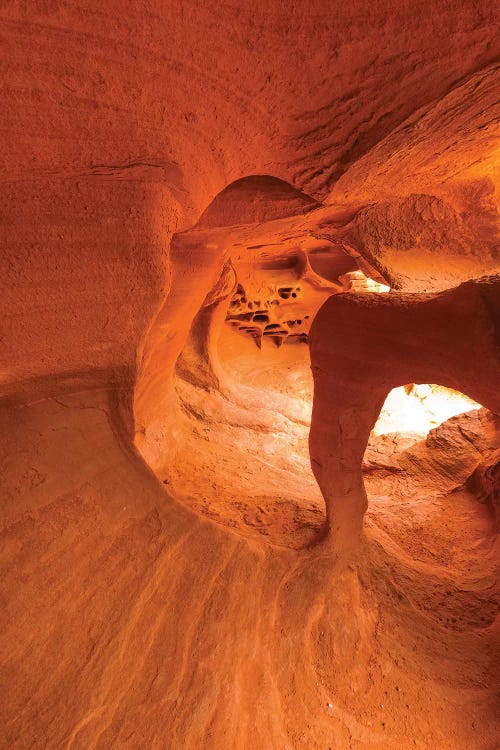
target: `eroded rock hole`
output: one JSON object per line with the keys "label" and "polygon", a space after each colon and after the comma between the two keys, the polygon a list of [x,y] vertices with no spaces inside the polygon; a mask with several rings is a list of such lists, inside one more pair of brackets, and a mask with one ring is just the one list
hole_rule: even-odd
{"label": "eroded rock hole", "polygon": [[[311,265],[310,238],[299,247],[294,239],[293,245],[239,242],[233,258],[228,258],[218,280],[205,298],[194,321],[187,342],[177,362],[175,386],[180,412],[165,454],[175,453],[181,435],[183,461],[170,461],[162,468],[172,490],[196,511],[245,534],[254,535],[285,546],[300,547],[319,539],[326,520],[325,500],[330,486],[311,472],[310,433],[313,392],[309,346],[311,331],[318,309],[324,310],[328,301],[345,298],[356,309],[355,299],[368,301],[358,306],[367,311],[366,322],[356,335],[349,337],[350,319],[339,314],[328,321],[324,338],[330,347],[339,335],[342,342],[329,360],[335,368],[344,348],[361,343],[365,331],[372,321],[368,299],[390,300],[389,287],[378,274],[367,276],[355,252],[340,244],[321,243],[322,264]],[[352,468],[372,483],[384,472],[400,478],[405,472],[387,467],[405,450],[427,438],[424,431],[438,427],[435,408],[426,426],[414,420],[434,401],[434,386],[409,385],[394,392],[378,420],[362,466],[362,454]],[[351,444],[359,417],[354,406],[339,427],[333,406],[332,433],[320,438],[321,451],[340,436],[340,449]],[[362,347],[351,361],[360,362],[354,381],[364,370]],[[394,420],[408,415],[413,404],[413,421],[410,427]],[[323,408],[322,417],[329,424],[329,408]],[[380,497],[383,490],[371,487],[370,492]],[[337,408],[343,408],[345,399],[341,392]],[[328,269],[328,278],[319,275],[319,268]],[[427,471],[423,461],[418,466],[423,477]],[[348,388],[352,372],[341,382]],[[376,503],[369,513],[375,513],[383,506]],[[378,351],[382,361],[385,355],[383,347]],[[350,484],[346,481],[345,494],[349,494]]]}
{"label": "eroded rock hole", "polygon": [[500,418],[462,393],[438,385],[413,383],[392,390],[386,400],[372,433],[363,458],[363,476],[368,498],[368,508],[365,521],[366,528],[387,533],[404,549],[409,549],[415,558],[436,565],[453,565],[459,570],[481,551],[488,550],[495,533],[500,507],[499,484],[500,468]]}
{"label": "eroded rock hole", "polygon": [[[316,312],[328,297],[346,287],[337,277],[335,285],[311,272],[295,249],[287,256],[277,249],[277,260],[273,263],[269,247],[260,245],[243,257],[231,261],[230,268],[209,294],[192,327],[189,342],[178,361],[176,389],[182,405],[184,461],[169,466],[169,487],[182,495],[184,501],[199,512],[244,534],[254,535],[280,545],[302,547],[320,538],[326,522],[325,503],[311,469],[308,443],[313,393],[308,342],[309,331]],[[202,483],[197,467],[201,461],[204,467]],[[345,272],[345,260],[338,271]]]}

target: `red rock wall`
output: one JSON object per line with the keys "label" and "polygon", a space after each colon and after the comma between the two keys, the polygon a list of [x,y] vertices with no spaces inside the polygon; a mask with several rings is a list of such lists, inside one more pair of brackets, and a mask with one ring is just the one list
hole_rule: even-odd
{"label": "red rock wall", "polygon": [[[152,3],[44,0],[1,3],[0,180],[0,561],[0,746],[13,749],[196,748],[308,748],[491,750],[497,745],[498,670],[492,657],[498,641],[495,544],[491,517],[476,496],[492,495],[493,464],[454,495],[416,497],[409,510],[400,491],[375,497],[365,521],[365,538],[353,553],[319,539],[325,512],[307,458],[307,349],[255,358],[256,347],[241,335],[229,345],[222,312],[235,274],[252,278],[252,264],[308,281],[313,305],[341,288],[336,271],[339,258],[408,292],[436,292],[499,270],[495,252],[497,8],[489,2],[322,2]],[[478,363],[492,356],[481,303],[468,301],[459,322],[446,302],[462,289],[430,300],[442,310],[457,350],[439,350],[441,379],[453,362],[453,384],[497,410],[492,362],[472,386]],[[319,317],[312,351],[332,365],[335,341],[348,357],[359,310],[366,304],[375,338],[370,365],[383,362],[398,296],[394,305],[351,298],[329,301]],[[356,492],[362,490],[360,467],[365,440],[343,435]],[[331,429],[330,395],[315,401],[316,421]],[[358,426],[369,433],[386,382]],[[426,351],[429,322],[409,325]],[[329,507],[331,478],[319,477]],[[476,361],[469,355],[477,315]],[[330,309],[342,315],[330,325]]]}

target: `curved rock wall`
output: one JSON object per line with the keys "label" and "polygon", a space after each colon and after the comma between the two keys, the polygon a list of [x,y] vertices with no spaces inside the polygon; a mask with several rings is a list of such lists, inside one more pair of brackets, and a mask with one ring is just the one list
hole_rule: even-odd
{"label": "curved rock wall", "polygon": [[[492,656],[498,641],[495,526],[489,509],[497,497],[497,456],[460,443],[464,458],[459,482],[433,490],[452,463],[438,460],[432,446],[401,457],[408,474],[381,478],[373,467],[364,475],[371,497],[362,540],[355,550],[343,543],[359,532],[365,500],[360,468],[368,434],[392,378],[384,370],[390,356],[397,383],[422,377],[460,388],[498,412],[490,322],[498,301],[484,282],[434,294],[497,271],[496,222],[498,173],[495,155],[498,9],[490,2],[298,2],[177,3],[14,1],[1,3],[0,176],[0,505],[1,509],[0,746],[8,748],[240,749],[493,750],[498,736],[498,668]],[[224,322],[239,283],[255,303],[280,288],[305,290],[301,315],[277,316],[277,322],[309,319],[330,295],[312,329],[313,364],[324,358],[326,386],[318,380],[311,441],[313,458],[326,454],[327,474],[317,473],[334,527],[342,506],[347,534],[324,538],[324,502],[310,469],[307,448],[310,407],[307,343],[277,348],[266,340],[261,349]],[[403,291],[381,295],[342,295],[360,274]],[[352,379],[352,355],[363,363],[362,382],[373,374],[373,385],[362,395]],[[439,452],[453,451],[456,428],[440,432]],[[356,406],[339,441],[337,403],[342,414]],[[423,350],[432,352],[439,367],[420,369]],[[358,348],[370,329],[370,349]],[[343,501],[356,493],[356,510]],[[343,398],[335,390],[344,372]],[[428,303],[433,317],[417,314]]]}

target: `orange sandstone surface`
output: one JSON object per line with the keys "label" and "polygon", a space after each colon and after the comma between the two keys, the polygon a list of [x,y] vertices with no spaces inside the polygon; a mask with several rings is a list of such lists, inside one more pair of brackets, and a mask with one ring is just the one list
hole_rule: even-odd
{"label": "orange sandstone surface", "polygon": [[496,750],[500,745],[499,591],[500,455],[499,52],[497,7],[491,2],[392,0],[203,3],[36,0],[31,2],[0,3],[1,66],[0,347],[0,748],[19,750],[255,750]]}

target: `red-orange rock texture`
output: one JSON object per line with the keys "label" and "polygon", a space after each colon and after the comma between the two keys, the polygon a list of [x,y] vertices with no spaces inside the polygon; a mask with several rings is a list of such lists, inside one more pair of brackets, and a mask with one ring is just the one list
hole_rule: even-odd
{"label": "red-orange rock texture", "polygon": [[[500,513],[500,260],[498,247],[499,133],[498,8],[485,0],[288,1],[184,2],[10,0],[1,4],[0,203],[0,747],[16,750],[255,750],[496,750],[500,745],[498,533]],[[428,404],[430,430],[414,429],[408,414],[389,413],[390,432],[374,429],[389,392],[399,386],[416,403],[415,384],[430,384],[429,393],[459,403],[458,391],[474,400],[441,421]]]}

